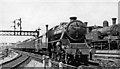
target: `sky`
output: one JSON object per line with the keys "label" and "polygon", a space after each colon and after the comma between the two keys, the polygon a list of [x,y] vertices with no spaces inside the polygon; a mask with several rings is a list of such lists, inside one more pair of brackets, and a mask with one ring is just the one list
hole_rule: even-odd
{"label": "sky", "polygon": [[[60,24],[62,22],[69,22],[69,17],[74,16],[78,17],[78,19],[84,22],[88,22],[88,26],[95,25],[102,25],[102,23],[104,20],[108,20],[111,26],[112,19],[111,21],[111,18],[118,18],[118,4],[119,0],[0,0],[0,30],[13,30],[13,27],[10,26],[13,26],[13,21],[20,18],[22,19],[22,30],[29,30],[33,31],[37,29],[37,28],[41,28],[40,34],[41,32],[41,34],[45,33],[45,25],[47,24],[49,25],[49,29],[54,26]],[[26,39],[30,38],[32,37],[21,36],[23,37],[15,36],[0,36],[0,42],[13,42],[22,41]]]}

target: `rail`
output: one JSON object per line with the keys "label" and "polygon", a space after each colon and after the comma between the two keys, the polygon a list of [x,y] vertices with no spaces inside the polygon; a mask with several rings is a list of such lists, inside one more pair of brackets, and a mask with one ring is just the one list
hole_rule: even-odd
{"label": "rail", "polygon": [[15,69],[20,65],[30,58],[29,56],[25,58],[22,60],[23,61],[16,63],[18,64],[13,65],[11,69]]}
{"label": "rail", "polygon": [[22,54],[18,52],[15,53],[18,53],[17,57],[16,57],[13,59],[3,63],[1,64],[4,65],[8,63],[13,61],[22,56]]}

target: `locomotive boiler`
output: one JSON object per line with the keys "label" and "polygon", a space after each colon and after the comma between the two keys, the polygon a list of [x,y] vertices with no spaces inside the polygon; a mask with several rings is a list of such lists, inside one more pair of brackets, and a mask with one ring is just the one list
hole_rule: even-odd
{"label": "locomotive boiler", "polygon": [[54,27],[49,30],[48,32],[49,36],[48,34],[49,41],[60,39],[64,38],[68,38],[70,41],[71,42],[79,42],[84,41],[85,37],[84,39],[86,32],[86,26],[82,21],[78,20],[76,20],[76,17],[72,17],[69,19],[71,19],[70,23],[66,22],[62,22],[61,24]]}
{"label": "locomotive boiler", "polygon": [[49,55],[52,59],[63,62],[64,63],[75,65],[75,64],[79,66],[81,63],[88,64],[88,59],[89,61],[88,55],[94,50],[91,50],[87,44],[86,42],[85,44],[86,25],[87,27],[86,23],[81,22],[83,21],[77,20],[77,18],[75,17],[71,17],[70,20],[70,22],[64,22],[59,25],[56,26],[47,31],[46,36],[47,34],[48,42],[48,47]]}
{"label": "locomotive boiler", "polygon": [[[96,49],[96,54],[93,55],[95,59],[98,59],[104,63],[101,64],[105,64],[106,68],[107,66],[111,67],[109,66],[115,67],[119,67],[120,65],[119,66],[120,58],[119,60],[120,56],[120,26],[119,22],[117,25],[116,22],[116,18],[112,18],[112,24],[110,27],[108,21],[105,20],[103,23],[103,27],[102,28],[98,28],[94,29],[90,32],[87,34],[86,35],[86,39],[91,47],[95,49]],[[109,58],[109,60],[107,59],[105,58]]]}
{"label": "locomotive boiler", "polygon": [[[113,38],[112,37],[116,37],[114,38],[116,39],[119,39],[120,31],[120,24],[116,24],[116,18],[113,18],[112,21],[113,21],[113,25],[109,26],[108,21],[105,20],[103,23],[103,27],[102,28],[98,28],[94,29],[88,34],[86,36],[87,39],[97,40],[102,39],[106,39],[107,37],[107,40],[109,35],[110,37],[111,35],[111,39],[115,39]],[[94,35],[94,36],[93,37],[93,35]],[[91,37],[90,38],[90,36],[91,36]]]}

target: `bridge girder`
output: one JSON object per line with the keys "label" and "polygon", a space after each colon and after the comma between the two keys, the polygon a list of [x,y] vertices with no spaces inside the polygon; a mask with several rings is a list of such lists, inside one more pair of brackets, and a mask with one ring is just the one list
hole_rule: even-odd
{"label": "bridge girder", "polygon": [[39,31],[18,31],[6,30],[0,30],[0,36],[33,36],[38,37],[39,35]]}

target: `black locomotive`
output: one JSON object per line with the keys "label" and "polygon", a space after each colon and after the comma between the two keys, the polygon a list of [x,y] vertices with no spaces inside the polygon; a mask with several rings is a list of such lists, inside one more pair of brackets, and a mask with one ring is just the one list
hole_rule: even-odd
{"label": "black locomotive", "polygon": [[81,22],[83,21],[77,20],[77,17],[71,17],[70,20],[70,22],[64,22],[59,25],[56,26],[47,31],[46,36],[47,34],[48,42],[48,47],[49,55],[52,59],[63,62],[69,64],[76,65],[78,66],[82,64],[88,64],[89,57],[88,57],[90,53],[93,53],[93,50],[89,48],[89,47],[85,41],[86,40],[85,36],[86,32],[86,25],[87,27],[86,23]]}

